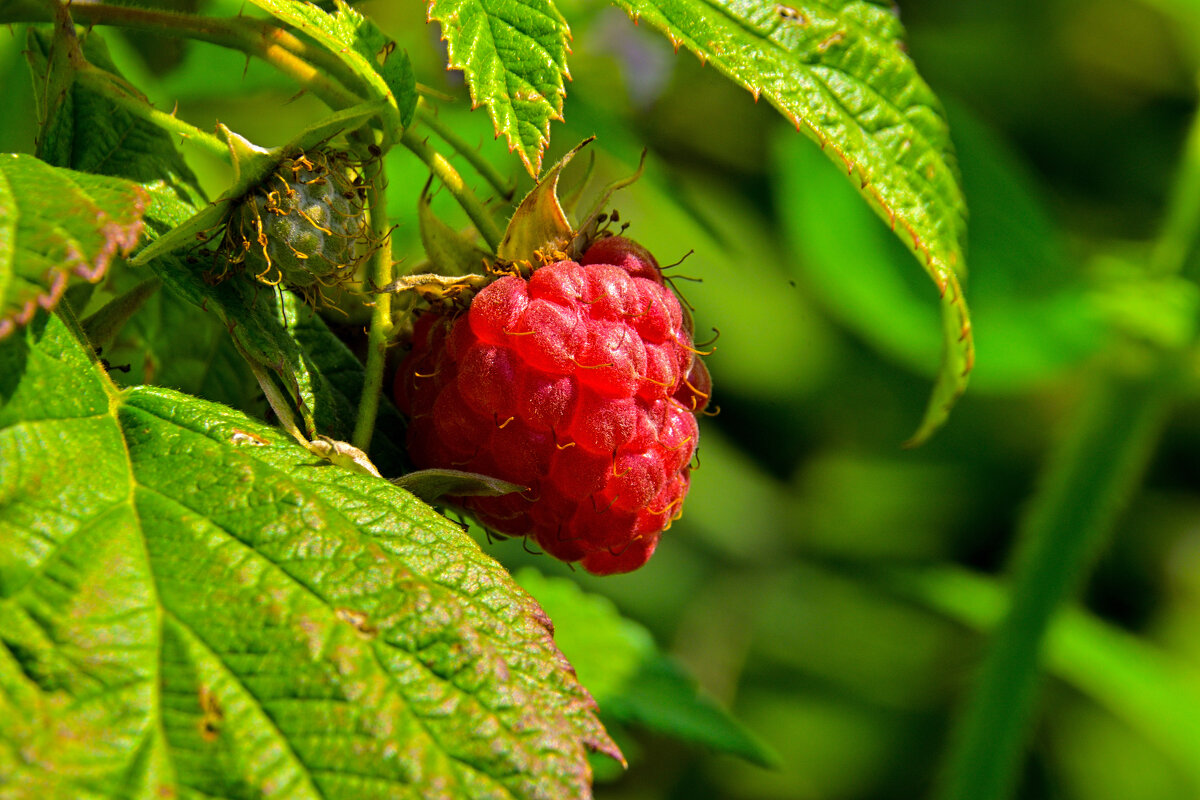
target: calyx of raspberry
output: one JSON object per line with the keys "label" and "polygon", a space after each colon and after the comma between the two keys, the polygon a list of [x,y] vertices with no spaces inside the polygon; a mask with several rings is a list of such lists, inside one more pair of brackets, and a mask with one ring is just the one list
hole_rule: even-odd
{"label": "calyx of raspberry", "polygon": [[478,291],[465,314],[425,313],[415,323],[411,352],[399,367],[395,386],[397,403],[410,418],[408,437],[411,458],[417,467],[456,469],[479,473],[527,487],[526,491],[498,497],[465,497],[453,499],[497,534],[532,537],[548,553],[597,574],[625,573],[646,563],[663,533],[681,513],[698,436],[697,416],[707,405],[711,382],[693,344],[683,309],[671,289],[663,283],[656,260],[643,248],[621,236],[596,239],[577,260],[563,259],[535,268],[530,276],[504,275]]}
{"label": "calyx of raspberry", "polygon": [[230,264],[248,269],[255,279],[269,285],[284,284],[303,293],[311,302],[319,297],[322,289],[343,285],[354,278],[357,268],[376,247],[364,208],[361,173],[356,163],[345,153],[338,151],[313,151],[284,159],[270,176],[238,203],[229,220],[223,247]]}

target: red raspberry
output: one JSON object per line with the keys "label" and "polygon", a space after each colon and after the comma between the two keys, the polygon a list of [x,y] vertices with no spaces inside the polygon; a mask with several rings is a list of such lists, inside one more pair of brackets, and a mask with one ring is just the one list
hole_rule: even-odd
{"label": "red raspberry", "polygon": [[642,246],[615,235],[595,243],[579,261],[561,261],[538,268],[528,280],[513,275],[498,279],[477,294],[466,314],[452,318],[428,312],[415,325],[412,350],[396,376],[396,400],[410,419],[408,437],[411,459],[420,468],[450,468],[482,473],[528,487],[527,492],[499,497],[451,498],[498,534],[533,537],[546,552],[600,575],[632,571],[650,559],[662,532],[680,515],[698,435],[697,416],[706,406],[712,381],[693,347],[689,324],[673,292],[664,285],[656,261]]}

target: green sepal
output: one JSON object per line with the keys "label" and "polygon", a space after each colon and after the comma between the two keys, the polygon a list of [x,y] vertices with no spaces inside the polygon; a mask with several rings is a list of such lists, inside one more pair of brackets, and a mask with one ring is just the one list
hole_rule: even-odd
{"label": "green sepal", "polygon": [[495,260],[493,255],[475,243],[473,239],[453,229],[434,214],[431,208],[430,182],[427,182],[418,201],[418,225],[422,245],[434,273],[447,276],[458,276],[468,274],[490,264]]}
{"label": "green sepal", "polygon": [[427,469],[412,472],[392,480],[394,484],[409,491],[426,502],[432,503],[445,496],[497,496],[528,491],[527,487],[481,474],[451,469]]}
{"label": "green sepal", "polygon": [[557,196],[557,187],[561,172],[580,151],[595,139],[591,136],[571,150],[542,176],[536,185],[526,196],[513,214],[498,248],[499,258],[513,263],[539,266],[545,258],[553,258],[554,254],[564,252],[575,235],[575,230],[562,207]]}

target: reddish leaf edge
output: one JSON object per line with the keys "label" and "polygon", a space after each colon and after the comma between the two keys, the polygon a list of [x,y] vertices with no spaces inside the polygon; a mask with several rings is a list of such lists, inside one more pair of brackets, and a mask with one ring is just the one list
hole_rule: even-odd
{"label": "reddish leaf edge", "polygon": [[66,262],[49,269],[45,276],[49,285],[47,290],[36,294],[19,306],[17,311],[0,319],[0,341],[31,321],[39,308],[49,311],[55,308],[68,287],[72,275],[90,283],[96,283],[104,277],[114,257],[126,257],[136,246],[144,229],[144,217],[150,194],[141,186],[131,186],[133,198],[129,208],[135,218],[131,225],[111,220],[107,212],[98,212],[105,221],[97,226],[105,241],[104,247],[99,250],[91,261],[74,246],[68,248]]}

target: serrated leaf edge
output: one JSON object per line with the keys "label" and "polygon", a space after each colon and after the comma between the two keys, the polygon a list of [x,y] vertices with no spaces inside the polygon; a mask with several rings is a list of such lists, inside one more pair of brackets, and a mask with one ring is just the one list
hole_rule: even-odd
{"label": "serrated leaf edge", "polygon": [[[150,197],[143,187],[131,183],[129,187],[134,201],[131,207],[137,218],[133,225],[125,226],[111,220],[106,212],[96,209],[107,221],[96,228],[103,236],[105,243],[91,261],[73,244],[67,245],[64,262],[48,270],[47,275],[53,275],[47,290],[36,294],[19,307],[17,311],[0,318],[0,340],[4,339],[18,328],[28,324],[39,309],[52,310],[60,301],[68,286],[70,276],[74,275],[88,282],[98,282],[105,274],[113,258],[127,256],[139,241],[145,224],[144,213]],[[86,196],[87,192],[67,174],[67,170],[57,170],[62,178],[69,181]],[[18,154],[8,154],[13,158],[19,158]],[[1,173],[0,180],[6,180]]]}
{"label": "serrated leaf edge", "polygon": [[[975,361],[975,348],[969,313],[956,270],[966,266],[959,263],[961,250],[957,241],[949,248],[944,260],[936,256],[909,220],[901,216],[884,200],[864,166],[852,158],[832,140],[824,135],[811,120],[786,108],[769,92],[764,92],[717,58],[710,58],[690,35],[677,36],[667,27],[671,23],[661,8],[656,8],[663,20],[647,19],[648,23],[660,31],[671,43],[677,54],[681,46],[691,50],[704,66],[711,60],[717,68],[749,92],[757,103],[762,95],[801,132],[807,127],[808,137],[843,163],[848,177],[853,180],[857,171],[859,192],[895,234],[898,222],[909,238],[909,248],[937,287],[943,307],[944,352],[938,378],[918,430],[902,446],[913,447],[923,443],[947,418],[951,407],[964,392]],[[616,0],[635,24],[639,25],[644,16],[633,8],[632,0]],[[961,185],[956,179],[951,205],[965,211]],[[844,23],[863,31],[865,36],[876,35],[856,20],[845,17]],[[793,55],[774,40],[763,39],[770,47],[781,50],[788,56]],[[949,333],[952,323],[950,313],[957,315],[957,337]],[[953,165],[947,162],[945,167],[953,172]],[[944,156],[944,150],[930,147]],[[906,171],[920,179],[919,173]],[[918,129],[917,136],[925,137]]]}
{"label": "serrated leaf edge", "polygon": [[[560,85],[552,98],[545,98],[551,107],[551,112],[542,126],[538,129],[538,140],[527,149],[520,135],[520,120],[510,97],[506,105],[514,120],[511,133],[501,130],[501,116],[497,108],[501,98],[480,98],[474,82],[468,79],[467,83],[472,103],[472,111],[487,105],[493,123],[495,139],[504,134],[510,153],[515,151],[529,174],[535,178],[540,174],[546,147],[550,140],[550,121],[564,121],[562,110],[566,92],[565,85]],[[440,40],[447,45],[448,69],[462,71],[466,74],[467,62],[459,57],[458,48],[445,33],[446,20],[434,16],[432,11],[433,1],[427,4],[427,23],[437,22],[441,28]],[[571,53],[570,42],[573,38],[567,22],[560,16],[552,21],[561,28],[565,39],[566,53]],[[547,52],[565,80],[572,80],[565,58],[560,62]],[[530,157],[529,150],[533,150],[535,157]]]}

